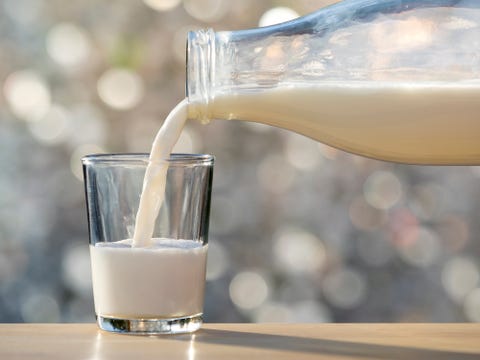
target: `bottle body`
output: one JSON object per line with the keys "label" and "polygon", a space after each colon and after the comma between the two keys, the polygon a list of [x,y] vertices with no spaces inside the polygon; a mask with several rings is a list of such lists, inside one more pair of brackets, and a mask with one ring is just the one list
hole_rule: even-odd
{"label": "bottle body", "polygon": [[480,4],[467,1],[378,1],[354,0],[343,2],[294,21],[270,27],[246,31],[214,33],[210,31],[191,33],[188,42],[187,87],[191,117],[202,119],[234,119],[259,122],[291,130],[340,149],[378,159],[407,163],[430,164],[480,164],[480,20]]}

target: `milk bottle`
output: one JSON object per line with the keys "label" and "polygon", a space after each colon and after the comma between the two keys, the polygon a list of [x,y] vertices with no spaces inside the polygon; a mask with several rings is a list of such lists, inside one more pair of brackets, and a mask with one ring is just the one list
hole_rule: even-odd
{"label": "milk bottle", "polygon": [[189,101],[189,117],[207,121],[212,118],[254,121],[291,130],[340,149],[364,156],[396,162],[426,164],[480,164],[480,158],[480,5],[479,1],[428,0],[390,1],[352,0],[341,2],[299,19],[265,28],[230,32],[196,31],[189,34],[187,48],[187,94]]}

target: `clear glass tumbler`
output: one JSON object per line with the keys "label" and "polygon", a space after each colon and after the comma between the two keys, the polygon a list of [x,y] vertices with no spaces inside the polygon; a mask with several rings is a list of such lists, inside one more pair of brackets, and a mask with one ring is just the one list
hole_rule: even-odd
{"label": "clear glass tumbler", "polygon": [[213,170],[213,157],[209,155],[173,154],[168,161],[169,165],[165,193],[165,199],[156,221],[152,242],[146,247],[131,247],[139,201],[148,160],[148,154],[106,154],[85,156],[82,160],[84,173],[90,244],[95,311],[98,325],[101,329],[114,332],[144,334],[166,334],[190,332],[197,330],[202,324],[211,189]]}

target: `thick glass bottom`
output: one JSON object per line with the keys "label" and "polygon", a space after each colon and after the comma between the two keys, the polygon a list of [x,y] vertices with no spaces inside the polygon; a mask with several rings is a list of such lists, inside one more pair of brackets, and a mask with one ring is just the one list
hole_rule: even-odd
{"label": "thick glass bottom", "polygon": [[163,334],[171,334],[190,333],[199,329],[204,321],[201,313],[187,317],[164,319],[129,319],[106,317],[97,315],[97,323],[100,328],[105,331],[128,334],[148,335]]}

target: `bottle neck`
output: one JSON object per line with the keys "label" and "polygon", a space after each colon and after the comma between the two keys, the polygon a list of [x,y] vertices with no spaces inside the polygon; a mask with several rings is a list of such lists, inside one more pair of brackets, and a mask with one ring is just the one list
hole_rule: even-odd
{"label": "bottle neck", "polygon": [[[186,52],[186,95],[189,105],[189,118],[194,118],[206,123],[213,117],[213,104],[216,96],[220,94],[234,96],[246,91],[261,87],[272,86],[278,83],[282,75],[282,71],[277,69],[283,65],[273,66],[268,53],[259,53],[259,50],[267,48],[270,42],[275,41],[274,36],[285,24],[270,27],[237,31],[228,31],[214,32],[211,28],[188,32]],[[298,30],[298,26],[294,27]]]}
{"label": "bottle neck", "polygon": [[215,80],[215,75],[214,71],[216,40],[215,32],[211,29],[192,31],[188,33],[186,52],[186,94],[189,104],[189,117],[197,119],[203,122],[208,122],[210,118],[209,107],[213,99],[212,87]]}

